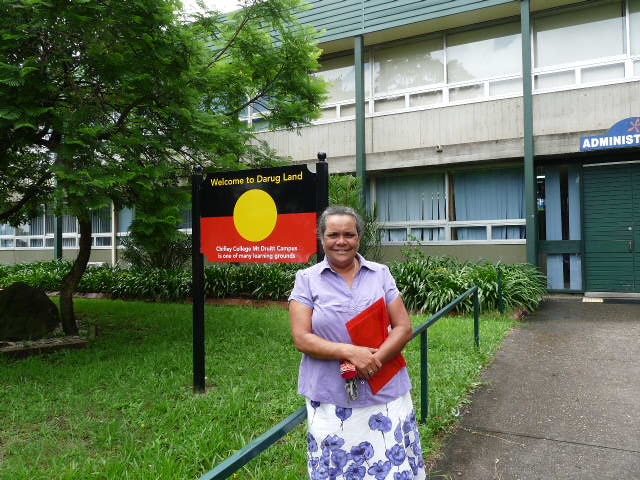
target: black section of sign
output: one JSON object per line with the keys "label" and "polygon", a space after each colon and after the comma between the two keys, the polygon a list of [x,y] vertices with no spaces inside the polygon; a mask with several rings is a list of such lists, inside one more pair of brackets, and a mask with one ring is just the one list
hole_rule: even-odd
{"label": "black section of sign", "polygon": [[232,216],[235,205],[239,197],[248,190],[259,189],[268,193],[274,199],[278,214],[316,212],[316,195],[315,174],[309,171],[306,165],[289,166],[248,170],[232,171],[208,174],[202,184],[201,197],[201,217],[225,217]]}

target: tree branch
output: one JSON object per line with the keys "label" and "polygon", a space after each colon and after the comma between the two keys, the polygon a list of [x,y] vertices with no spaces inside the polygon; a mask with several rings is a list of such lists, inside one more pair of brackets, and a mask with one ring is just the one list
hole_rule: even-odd
{"label": "tree branch", "polygon": [[224,113],[225,116],[234,116],[251,104],[256,102],[258,98],[264,96],[267,91],[271,88],[278,78],[282,73],[284,69],[284,64],[282,64],[279,70],[271,80],[255,95],[246,102],[235,109]]}
{"label": "tree branch", "polygon": [[47,171],[25,192],[21,199],[12,206],[6,210],[0,213],[0,222],[4,222],[12,216],[21,210],[38,192],[46,181],[50,180],[52,175],[51,172]]}

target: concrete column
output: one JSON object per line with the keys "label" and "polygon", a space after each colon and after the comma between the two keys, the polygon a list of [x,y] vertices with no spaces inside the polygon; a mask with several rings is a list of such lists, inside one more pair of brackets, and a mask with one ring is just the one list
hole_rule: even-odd
{"label": "concrete column", "polygon": [[355,73],[356,118],[356,176],[360,179],[362,186],[362,203],[365,204],[366,195],[366,162],[365,139],[365,92],[364,69],[364,41],[363,36],[355,36],[354,43]]}
{"label": "concrete column", "polygon": [[538,266],[537,245],[536,190],[535,160],[533,126],[532,70],[530,0],[521,0],[521,24],[523,91],[524,147],[524,186],[527,241],[527,261],[534,265]]}

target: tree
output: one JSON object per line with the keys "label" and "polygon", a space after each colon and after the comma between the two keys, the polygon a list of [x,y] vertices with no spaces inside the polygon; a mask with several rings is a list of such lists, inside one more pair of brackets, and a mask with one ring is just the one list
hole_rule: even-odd
{"label": "tree", "polygon": [[298,0],[256,0],[241,10],[224,18],[211,10],[187,21],[179,14],[180,2],[171,0],[0,0],[0,222],[21,223],[34,214],[46,202],[78,217],[80,230],[79,254],[61,287],[61,314],[65,333],[77,332],[71,296],[87,266],[91,245],[90,210],[114,202],[119,206],[147,202],[154,197],[166,204],[195,166],[211,169],[239,168],[256,143],[251,141],[252,133],[238,116],[250,104],[261,106],[273,127],[296,128],[316,117],[322,99],[323,83],[307,74],[317,68],[318,51],[309,28],[301,26],[292,14],[299,6]]}

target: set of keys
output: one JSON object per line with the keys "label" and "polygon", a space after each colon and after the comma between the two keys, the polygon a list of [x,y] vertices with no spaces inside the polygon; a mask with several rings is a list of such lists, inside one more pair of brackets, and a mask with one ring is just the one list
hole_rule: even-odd
{"label": "set of keys", "polygon": [[356,367],[348,361],[341,361],[340,366],[340,372],[341,376],[345,379],[345,388],[350,402],[354,401],[358,398],[357,375]]}

